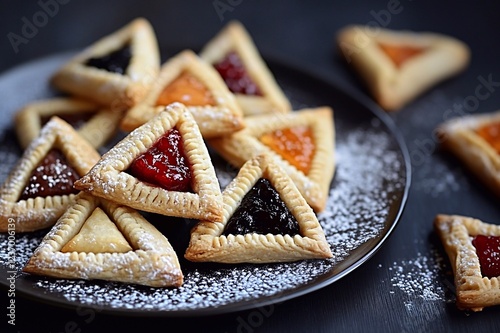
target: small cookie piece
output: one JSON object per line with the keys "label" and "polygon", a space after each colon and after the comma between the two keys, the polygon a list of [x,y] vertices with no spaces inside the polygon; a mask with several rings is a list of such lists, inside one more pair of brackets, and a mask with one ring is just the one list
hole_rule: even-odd
{"label": "small cookie piece", "polygon": [[160,66],[160,56],[156,38],[153,28],[145,18],[137,18],[122,28],[100,39],[72,58],[52,76],[51,83],[60,90],[81,98],[90,100],[103,105],[121,109],[132,106],[143,98],[158,74]]}
{"label": "small cookie piece", "polygon": [[145,123],[171,103],[179,102],[185,105],[192,113],[204,138],[208,138],[232,133],[244,127],[243,113],[234,96],[228,89],[224,82],[214,68],[199,57],[192,50],[185,50],[163,63],[158,78],[145,97],[137,104],[127,111],[121,123],[121,128],[125,131],[130,131]]}
{"label": "small cookie piece", "polygon": [[498,196],[500,197],[500,111],[478,114],[455,118],[447,121],[440,125],[437,130],[441,147],[455,155],[469,170]]}
{"label": "small cookie piece", "polygon": [[237,21],[231,21],[213,38],[203,48],[200,53],[200,57],[215,67],[228,86],[229,90],[235,94],[237,101],[246,115],[274,112],[279,113],[288,113],[291,109],[291,104],[279,85],[274,76],[261,56],[250,35],[241,23]]}
{"label": "small cookie piece", "polygon": [[323,230],[314,213],[284,170],[274,162],[271,156],[263,154],[251,159],[243,165],[235,179],[223,191],[224,209],[224,217],[217,221],[201,221],[193,228],[189,245],[185,253],[185,259],[196,262],[245,263],[261,263],[286,262],[310,259],[325,259],[333,256],[324,234]]}
{"label": "small cookie piece", "polygon": [[470,49],[466,44],[452,37],[440,34],[428,32],[398,31],[381,28],[375,30],[371,27],[356,25],[350,25],[339,31],[336,37],[337,46],[349,65],[353,67],[365,82],[368,89],[378,104],[387,111],[397,111],[437,83],[457,74],[462,71],[468,66],[470,59]]}
{"label": "small cookie piece", "polygon": [[38,137],[32,141],[0,189],[0,232],[8,232],[8,225],[14,221],[16,232],[28,232],[51,227],[63,213],[71,202],[78,191],[72,185],[82,176],[86,174],[99,159],[100,155],[92,146],[75,131],[73,127],[58,117],[52,117],[50,121],[43,127]]}
{"label": "small cookie piece", "polygon": [[68,97],[58,97],[45,100],[41,100],[30,103],[26,105],[15,113],[15,122],[16,132],[20,145],[24,150],[29,144],[29,143],[39,135],[41,129],[52,116],[56,116],[73,126],[83,138],[89,142],[94,148],[98,149],[112,138],[117,131],[120,119],[123,115],[123,111],[119,110],[109,110],[101,106],[91,102],[80,99]]}
{"label": "small cookie piece", "polygon": [[170,216],[215,220],[221,219],[222,199],[219,183],[207,148],[191,112],[182,103],[172,103],[148,122],[134,130],[102,156],[101,160],[85,175],[74,184],[75,188],[91,193],[95,195],[140,210]]}
{"label": "small cookie piece", "polygon": [[335,133],[333,111],[329,106],[303,109],[285,114],[264,114],[245,117],[246,127],[242,130],[230,135],[212,139],[206,141],[214,150],[235,167],[240,167],[248,160],[262,153],[270,154],[275,160],[290,176],[306,200],[317,213],[324,210],[328,196],[331,182],[335,172]]}
{"label": "small cookie piece", "polygon": [[464,310],[481,311],[486,307],[500,305],[500,226],[484,222],[474,218],[465,216],[440,214],[435,217],[434,223],[435,229],[441,240],[450,261],[453,271],[456,290],[456,301],[458,308]]}
{"label": "small cookie piece", "polygon": [[137,284],[155,287],[180,287],[183,282],[183,274],[176,254],[166,237],[151,224],[138,212],[128,207],[116,205],[106,200],[98,198],[81,191],[76,197],[74,202],[60,218],[54,226],[43,239],[23,269],[25,273],[60,278],[94,280],[95,279]]}

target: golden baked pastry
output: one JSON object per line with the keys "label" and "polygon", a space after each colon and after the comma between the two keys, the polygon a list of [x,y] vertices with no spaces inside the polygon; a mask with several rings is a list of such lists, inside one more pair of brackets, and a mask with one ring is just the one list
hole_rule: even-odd
{"label": "golden baked pastry", "polygon": [[324,210],[329,193],[330,186],[335,170],[335,133],[333,111],[329,106],[303,109],[281,115],[267,114],[249,116],[245,118],[246,125],[245,129],[227,136],[207,140],[210,146],[225,159],[236,167],[240,167],[251,158],[262,153],[270,154],[276,161],[289,175],[311,207],[317,212]]}
{"label": "golden baked pastry", "polygon": [[108,110],[94,103],[80,99],[68,97],[58,97],[50,99],[36,101],[26,105],[15,113],[15,122],[16,132],[20,145],[24,149],[28,146],[30,142],[38,136],[41,129],[52,116],[56,116],[62,119],[74,127],[82,137],[88,141],[95,149],[99,148],[111,139],[118,129],[119,122],[123,114],[123,110]]}
{"label": "golden baked pastry", "polygon": [[223,218],[215,222],[202,220],[192,229],[190,242],[185,254],[186,259],[196,262],[245,263],[260,263],[285,262],[309,259],[323,259],[333,257],[321,226],[314,212],[304,199],[291,179],[280,165],[274,162],[272,156],[263,154],[250,159],[241,168],[238,174],[223,192],[224,210]]}
{"label": "golden baked pastry", "polygon": [[98,253],[124,253],[132,250],[132,249],[128,242],[118,228],[108,216],[100,207],[96,207],[81,227],[77,234],[67,243],[61,248],[61,252],[91,252],[95,254]]}
{"label": "golden baked pastry", "polygon": [[274,76],[261,56],[250,35],[241,23],[237,21],[231,21],[214,37],[204,46],[200,53],[201,57],[216,68],[226,83],[230,91],[234,93],[237,101],[241,107],[245,115],[273,112],[286,113],[291,110],[291,104],[274,77]]}
{"label": "golden baked pastry", "polygon": [[351,25],[342,29],[337,35],[337,46],[349,65],[353,67],[365,82],[367,87],[378,104],[387,111],[394,111],[398,110],[439,82],[463,71],[469,63],[470,57],[470,51],[467,45],[452,37],[440,34],[428,32],[399,31],[380,28],[374,34],[371,27],[356,25]]}
{"label": "golden baked pastry", "polygon": [[90,170],[100,157],[97,151],[72,128],[69,124],[57,117],[53,117],[42,129],[39,136],[30,143],[0,189],[0,232],[7,232],[8,224],[14,221],[16,233],[39,230],[52,226],[66,209],[78,191],[73,188],[73,183]]}
{"label": "golden baked pastry", "polygon": [[180,287],[183,282],[183,275],[175,252],[166,237],[136,211],[128,207],[117,205],[105,200],[80,191],[72,204],[43,239],[38,247],[23,269],[25,273],[61,278],[94,280],[95,279],[132,283],[155,287]]}
{"label": "golden baked pastry", "polygon": [[438,127],[437,131],[441,147],[449,151],[453,154],[479,179],[497,195],[500,196],[500,111],[478,114],[454,118],[445,122]]}
{"label": "golden baked pastry", "polygon": [[51,79],[52,84],[61,91],[111,107],[121,109],[133,105],[143,98],[158,74],[160,63],[160,56],[156,38],[153,28],[145,18],[137,18],[125,26],[109,35],[103,37],[72,58],[55,73]]}
{"label": "golden baked pastry", "polygon": [[101,160],[85,175],[74,184],[75,188],[139,210],[171,216],[190,218],[204,218],[215,221],[221,217],[222,199],[219,183],[207,148],[191,112],[182,103],[173,103],[146,123],[134,130],[102,156]]}
{"label": "golden baked pastry", "polygon": [[481,311],[486,307],[500,305],[500,225],[490,224],[474,218],[465,216],[440,214],[436,216],[434,223],[435,229],[439,236],[450,261],[453,270],[456,292],[456,301],[458,308],[464,310]]}
{"label": "golden baked pastry", "polygon": [[234,132],[244,127],[243,113],[236,101],[234,96],[228,89],[224,82],[214,68],[200,58],[192,50],[185,50],[165,62],[162,66],[157,80],[144,98],[127,112],[121,123],[121,128],[126,131],[131,131],[149,120],[166,106],[174,102],[183,103],[192,113],[204,138],[208,138]]}

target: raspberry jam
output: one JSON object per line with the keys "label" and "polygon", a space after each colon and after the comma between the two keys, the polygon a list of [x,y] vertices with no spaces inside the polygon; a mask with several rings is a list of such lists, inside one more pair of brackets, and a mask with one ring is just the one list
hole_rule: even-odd
{"label": "raspberry jam", "polygon": [[164,89],[158,98],[156,105],[168,105],[174,102],[180,102],[187,106],[215,105],[215,101],[212,95],[205,86],[205,85],[192,75],[188,73],[182,73],[181,75],[168,85]]}
{"label": "raspberry jam", "polygon": [[496,277],[500,277],[500,236],[490,236],[478,235],[473,238],[472,243],[476,250],[479,260],[481,268],[482,275],[489,278]]}
{"label": "raspberry jam", "polygon": [[93,58],[88,59],[86,63],[87,66],[95,67],[101,69],[107,70],[107,71],[120,74],[124,74],[129,64],[130,60],[132,56],[130,46],[126,44],[126,46],[101,57]]}
{"label": "raspberry jam", "polygon": [[485,140],[496,150],[499,155],[500,153],[500,122],[496,122],[494,123],[488,124],[481,127],[477,130],[478,135],[479,135]]}
{"label": "raspberry jam", "polygon": [[241,94],[263,96],[258,86],[253,81],[248,74],[240,57],[236,52],[229,52],[223,60],[218,63],[214,64],[214,66],[224,80],[226,84],[231,92]]}
{"label": "raspberry jam", "polygon": [[250,233],[266,234],[270,233],[275,235],[282,234],[287,234],[293,236],[299,234],[299,226],[297,221],[280,197],[279,194],[267,179],[261,178],[244,197],[240,205],[228,221],[224,230],[223,235],[238,234],[242,235]]}
{"label": "raspberry jam", "polygon": [[68,164],[61,151],[55,149],[51,149],[44,159],[40,162],[32,172],[26,185],[20,197],[20,200],[26,200],[30,198],[43,197],[74,194],[78,192],[73,186],[74,182],[80,178],[76,171],[70,166]]}
{"label": "raspberry jam", "polygon": [[181,134],[174,128],[158,139],[157,142],[144,153],[136,158],[129,167],[128,172],[140,180],[156,186],[158,186],[170,191],[175,191],[192,192],[191,183],[192,176],[190,166],[185,155]]}
{"label": "raspberry jam", "polygon": [[310,127],[304,126],[296,126],[298,127],[288,128],[267,133],[260,137],[261,142],[268,146],[280,155],[299,170],[300,170],[307,175],[310,169],[312,159],[314,155],[315,149],[312,133]]}
{"label": "raspberry jam", "polygon": [[396,67],[400,67],[406,60],[423,52],[423,49],[414,47],[406,46],[398,46],[379,43],[379,47],[389,56],[396,66]]}

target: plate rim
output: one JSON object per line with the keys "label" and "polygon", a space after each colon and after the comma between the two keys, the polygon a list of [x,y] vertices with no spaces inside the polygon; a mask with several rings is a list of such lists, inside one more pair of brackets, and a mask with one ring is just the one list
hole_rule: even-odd
{"label": "plate rim", "polygon": [[[273,73],[273,67],[290,70],[300,76],[307,77],[318,84],[332,88],[345,97],[354,100],[381,121],[397,144],[398,151],[401,155],[404,163],[405,179],[400,204],[389,227],[384,228],[383,234],[379,235],[373,247],[352,264],[340,272],[329,277],[319,276],[310,282],[292,289],[283,291],[273,295],[264,296],[260,298],[240,301],[215,307],[209,307],[197,309],[185,309],[171,311],[155,309],[151,310],[104,307],[100,305],[85,304],[75,301],[71,301],[52,294],[41,293],[35,289],[21,290],[16,287],[16,294],[36,302],[48,304],[67,309],[83,308],[96,310],[100,313],[119,316],[124,315],[138,317],[183,317],[208,316],[225,314],[248,310],[284,302],[313,292],[330,285],[346,276],[364,264],[376,254],[398,226],[407,204],[412,180],[412,173],[411,160],[407,145],[402,134],[393,119],[378,105],[368,96],[354,89],[350,88],[340,80],[334,79],[309,68],[306,69],[291,61],[270,56],[263,54],[263,58]],[[15,74],[20,70],[30,66],[35,66],[58,57],[68,56],[75,51],[67,51],[47,55],[17,65],[0,73],[0,78]],[[8,287],[5,283],[6,279],[1,279],[0,286],[4,288]],[[0,272],[1,276],[6,276],[7,272],[2,268]]]}

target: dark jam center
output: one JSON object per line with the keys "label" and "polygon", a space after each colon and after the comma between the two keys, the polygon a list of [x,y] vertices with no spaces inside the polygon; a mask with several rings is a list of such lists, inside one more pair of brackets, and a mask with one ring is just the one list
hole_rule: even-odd
{"label": "dark jam center", "polygon": [[496,277],[500,276],[500,236],[490,236],[478,235],[473,238],[472,243],[476,250],[479,260],[481,268],[482,275],[489,278]]}
{"label": "dark jam center", "polygon": [[244,197],[240,205],[229,220],[223,233],[226,236],[230,234],[236,235],[238,234],[242,235],[250,233],[267,234],[287,234],[293,236],[299,234],[299,227],[297,221],[280,197],[279,194],[267,179],[261,178]]}
{"label": "dark jam center", "polygon": [[24,190],[21,195],[20,200],[26,200],[30,198],[63,195],[67,195],[78,192],[73,186],[74,182],[80,178],[76,171],[70,166],[68,164],[62,153],[56,149],[52,149],[33,171],[29,178]]}
{"label": "dark jam center", "polygon": [[178,130],[173,128],[158,140],[150,149],[140,156],[136,158],[130,166],[128,172],[140,180],[171,191],[175,191],[192,192],[191,183],[192,176],[189,164],[185,154],[181,136]]}
{"label": "dark jam center", "polygon": [[87,60],[86,65],[106,70],[113,73],[124,74],[129,64],[132,55],[130,46],[128,44],[127,46],[112,52],[104,56],[96,58],[91,58]]}
{"label": "dark jam center", "polygon": [[214,64],[214,66],[225,82],[231,92],[241,94],[263,96],[258,86],[253,81],[248,74],[239,55],[235,52],[229,52],[223,60],[218,63]]}
{"label": "dark jam center", "polygon": [[[71,114],[56,114],[54,115],[58,117],[65,121],[73,127],[73,128],[78,129],[80,128],[96,114],[93,112],[79,112],[81,113]],[[49,115],[51,116],[47,116],[41,117],[41,125],[43,126],[50,120],[53,115]]]}

